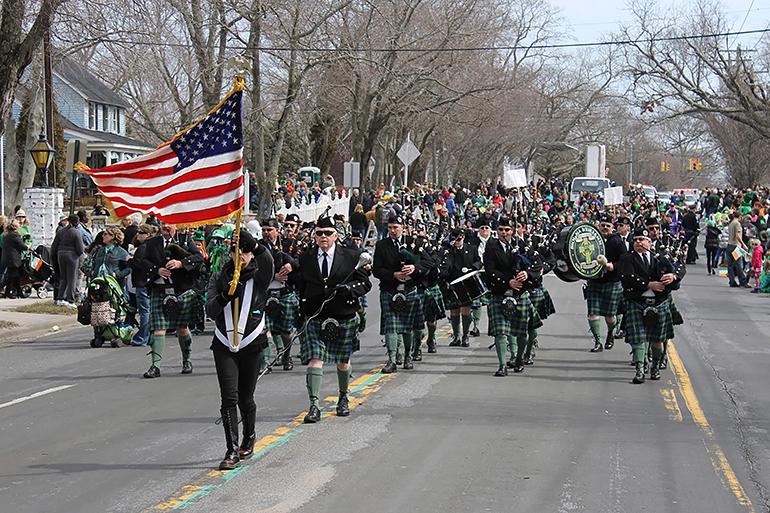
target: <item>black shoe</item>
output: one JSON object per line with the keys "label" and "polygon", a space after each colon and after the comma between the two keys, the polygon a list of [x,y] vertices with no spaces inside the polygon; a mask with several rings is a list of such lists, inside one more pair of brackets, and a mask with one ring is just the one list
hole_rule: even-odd
{"label": "black shoe", "polygon": [[396,373],[397,371],[397,366],[394,362],[390,361],[383,367],[384,368],[380,371],[383,373]]}
{"label": "black shoe", "polygon": [[396,365],[400,365],[403,364],[403,356],[401,353],[397,353],[396,358],[396,362],[395,360]]}
{"label": "black shoe", "polygon": [[182,369],[181,374],[189,374],[193,373],[193,366],[191,362],[189,361],[185,361],[182,365]]}
{"label": "black shoe", "polygon": [[478,328],[474,328],[469,331],[469,335],[475,337],[481,336],[480,335],[480,331]]}
{"label": "black shoe", "polygon": [[348,398],[346,393],[344,394],[341,393],[338,399],[336,410],[336,416],[341,417],[349,416],[350,412],[349,407],[349,403]]}
{"label": "black shoe", "polygon": [[520,373],[524,371],[524,367],[523,360],[520,358],[516,358],[513,362],[513,369],[514,373]]}
{"label": "black shoe", "polygon": [[663,355],[661,358],[659,366],[659,369],[666,369],[668,365],[667,355]]}
{"label": "black shoe", "polygon": [[508,375],[508,371],[506,367],[506,365],[501,365],[495,373],[494,376],[497,377],[503,377]]}
{"label": "black shoe", "polygon": [[626,333],[625,332],[624,330],[619,330],[615,333],[614,338],[616,339],[620,339],[625,338]]}
{"label": "black shoe", "polygon": [[468,335],[464,335],[461,341],[461,346],[464,347],[469,347],[469,339]]}
{"label": "black shoe", "polygon": [[730,286],[728,287],[735,288],[740,287],[740,285],[732,283],[728,285]]}
{"label": "black shoe", "polygon": [[657,367],[652,367],[650,373],[650,379],[653,380],[659,380],[661,379],[661,375]]}
{"label": "black shoe", "polygon": [[272,373],[272,368],[267,363],[263,362],[260,367],[260,375]]}
{"label": "black shoe", "polygon": [[161,376],[161,372],[159,368],[157,366],[153,365],[143,374],[144,379],[145,378],[157,378]]}
{"label": "black shoe", "polygon": [[403,369],[407,370],[411,370],[414,368],[410,355],[405,355],[405,356],[403,364]]}
{"label": "black shoe", "polygon": [[534,363],[534,358],[531,356],[526,356],[523,360],[523,364],[526,365],[533,365]]}
{"label": "black shoe", "polygon": [[321,417],[321,413],[318,407],[314,405],[310,406],[308,414],[304,418],[304,423],[316,423],[320,421]]}
{"label": "black shoe", "polygon": [[219,465],[219,470],[231,470],[235,469],[240,460],[240,458],[237,451],[233,450],[228,450]]}
{"label": "black shoe", "polygon": [[605,349],[610,350],[614,347],[614,336],[611,334],[609,334],[605,342],[604,347]]}
{"label": "black shoe", "polygon": [[412,361],[417,362],[423,361],[422,360],[422,354],[421,349],[418,348],[416,352],[415,350],[412,355]]}
{"label": "black shoe", "polygon": [[453,346],[454,347],[459,346],[461,345],[461,341],[459,337],[454,336],[452,340],[449,344],[449,346]]}
{"label": "black shoe", "polygon": [[293,365],[293,361],[292,361],[290,349],[286,349],[284,353],[282,358],[283,370],[288,371],[292,370],[294,366]]}
{"label": "black shoe", "polygon": [[645,376],[643,372],[637,371],[632,381],[633,384],[641,384],[645,382]]}
{"label": "black shoe", "polygon": [[589,352],[602,352],[604,348],[602,344],[600,342],[596,342],[593,348],[589,350],[591,351]]}
{"label": "black shoe", "polygon": [[513,369],[514,367],[514,360],[508,360],[506,363],[506,367],[509,369]]}
{"label": "black shoe", "polygon": [[436,353],[437,351],[435,340],[436,339],[430,338],[427,341],[427,349],[428,353]]}
{"label": "black shoe", "polygon": [[253,434],[247,437],[245,435],[238,451],[238,454],[241,460],[247,459],[253,455],[255,442],[256,440],[256,436],[257,435]]}
{"label": "black shoe", "polygon": [[358,327],[358,332],[361,333],[366,329],[366,317],[359,317],[359,322],[360,320]]}

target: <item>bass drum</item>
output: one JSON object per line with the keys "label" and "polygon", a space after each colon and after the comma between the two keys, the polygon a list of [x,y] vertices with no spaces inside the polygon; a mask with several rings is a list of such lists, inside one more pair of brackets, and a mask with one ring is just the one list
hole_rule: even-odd
{"label": "bass drum", "polygon": [[588,223],[580,223],[563,228],[553,247],[553,252],[557,259],[556,266],[553,271],[562,281],[573,282],[583,279],[591,279],[599,277],[604,270],[597,260],[598,255],[605,254],[604,238],[596,227]]}

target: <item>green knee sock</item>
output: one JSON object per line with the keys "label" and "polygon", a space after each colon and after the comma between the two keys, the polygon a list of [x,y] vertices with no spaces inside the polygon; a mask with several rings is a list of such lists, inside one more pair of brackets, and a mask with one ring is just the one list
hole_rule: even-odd
{"label": "green knee sock", "polygon": [[414,332],[413,345],[413,349],[417,349],[421,348],[424,334],[422,330],[415,330]]}
{"label": "green knee sock", "polygon": [[306,382],[309,398],[312,406],[318,407],[319,403],[319,397],[323,372],[323,368],[307,367],[306,372]]}
{"label": "green knee sock", "polygon": [[470,325],[471,319],[471,315],[462,315],[462,329],[463,337],[467,337],[469,332]]}
{"label": "green knee sock", "polygon": [[150,343],[152,350],[152,365],[159,367],[162,357],[165,346],[165,335],[157,335],[153,334],[150,339]]}
{"label": "green knee sock", "polygon": [[402,336],[404,344],[404,351],[405,356],[407,356],[411,357],[412,342],[413,338],[413,334],[411,333],[404,333],[406,334],[402,334]]}
{"label": "green knee sock", "polygon": [[482,309],[480,308],[474,308],[471,313],[474,327],[474,328],[478,330],[480,329],[480,324]]}
{"label": "green knee sock", "polygon": [[657,348],[653,346],[652,345],[651,349],[653,361],[653,365],[657,366],[659,364],[660,360],[664,353],[664,349],[662,348]]}
{"label": "green knee sock", "polygon": [[389,333],[385,335],[386,348],[387,347],[389,361],[395,363],[398,346],[398,334],[393,333]]}
{"label": "green knee sock", "polygon": [[454,337],[459,338],[460,336],[460,317],[459,315],[457,316],[451,316],[451,324],[453,332]]}
{"label": "green knee sock", "polygon": [[506,364],[506,337],[503,335],[499,335],[494,338],[496,353],[497,353],[498,361],[501,366]]}
{"label": "green knee sock", "polygon": [[436,324],[434,323],[429,323],[427,324],[428,334],[428,339],[432,339],[435,340]]}
{"label": "green knee sock", "polygon": [[516,358],[522,359],[525,351],[527,347],[528,336],[522,336],[517,338],[517,349]]}
{"label": "green knee sock", "polygon": [[623,318],[623,314],[617,314],[616,317],[616,323],[615,325],[619,330],[622,325]]}
{"label": "green knee sock", "polygon": [[183,362],[189,362],[191,354],[191,348],[193,340],[192,341],[192,337],[189,333],[183,336],[178,336],[178,342],[181,350]]}
{"label": "green knee sock", "polygon": [[529,330],[526,348],[525,353],[525,357],[531,357],[534,342],[537,337],[537,331],[538,330],[534,329]]}
{"label": "green knee sock", "polygon": [[610,322],[605,319],[605,320],[607,327],[607,336],[610,337],[614,335],[615,325],[616,327],[616,322]]}
{"label": "green knee sock", "polygon": [[268,343],[263,352],[263,360],[265,364],[269,364],[271,360],[270,361],[271,347],[271,343],[274,344],[274,338],[276,337],[271,336],[269,337],[268,338]]}
{"label": "green knee sock", "polygon": [[645,344],[634,344],[632,347],[633,355],[633,359],[636,365],[636,370],[643,373],[646,356],[647,351],[646,350]]}
{"label": "green knee sock", "polygon": [[588,320],[590,330],[593,336],[596,343],[598,343],[601,339],[601,322],[599,318],[595,320]]}
{"label": "green knee sock", "polygon": [[282,336],[276,336],[278,337],[273,337],[273,341],[275,345],[276,351],[276,356],[280,355],[282,353],[284,345]]}
{"label": "green knee sock", "polygon": [[347,394],[349,386],[350,377],[352,373],[352,365],[350,365],[348,369],[344,371],[337,368],[337,375],[339,387],[339,392],[342,394]]}
{"label": "green knee sock", "polygon": [[517,341],[516,337],[508,335],[508,348],[510,352],[511,356],[511,358],[514,358],[517,353]]}

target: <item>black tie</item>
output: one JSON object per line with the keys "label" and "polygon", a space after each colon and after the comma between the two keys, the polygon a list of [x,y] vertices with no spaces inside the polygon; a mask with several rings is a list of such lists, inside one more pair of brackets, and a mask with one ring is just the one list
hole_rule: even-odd
{"label": "black tie", "polygon": [[643,257],[643,259],[645,264],[646,270],[648,274],[651,272],[651,264],[649,258],[649,254],[647,253],[645,253]]}
{"label": "black tie", "polygon": [[323,255],[322,270],[322,277],[325,281],[328,277],[329,272],[328,265],[328,256],[326,252],[323,252],[322,257]]}

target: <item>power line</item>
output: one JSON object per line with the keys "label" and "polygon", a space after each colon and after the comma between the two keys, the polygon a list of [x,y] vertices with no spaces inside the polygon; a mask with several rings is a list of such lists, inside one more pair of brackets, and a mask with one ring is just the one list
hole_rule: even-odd
{"label": "power line", "polygon": [[[510,46],[508,45],[494,46],[436,48],[349,48],[351,49],[301,47],[297,48],[285,47],[252,47],[240,45],[230,47],[231,50],[246,50],[270,52],[287,52],[291,51],[324,53],[328,52],[353,53],[369,52],[374,53],[404,53],[435,52],[439,53],[450,52],[503,51],[512,51],[525,48],[529,50],[561,49],[612,46],[634,45],[644,43],[683,41],[745,35],[764,34],[770,32],[770,28],[762,29],[706,34],[620,40],[616,40],[600,42],[575,43]],[[210,48],[215,49],[216,47],[205,45],[198,46],[190,44],[176,43],[146,42],[123,39],[108,39],[100,42],[125,45],[179,48]],[[73,44],[82,44],[82,40],[76,40],[60,38],[62,42]]]}

